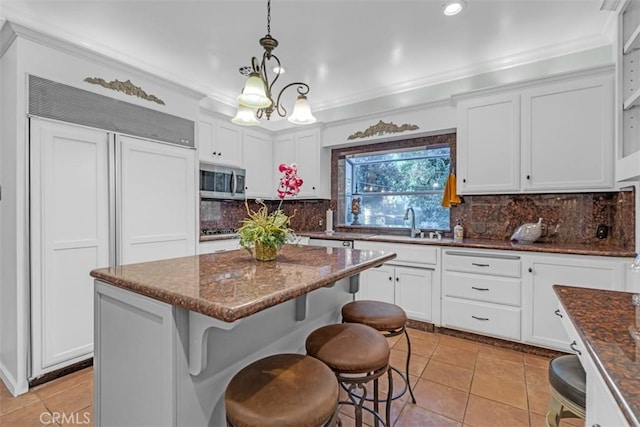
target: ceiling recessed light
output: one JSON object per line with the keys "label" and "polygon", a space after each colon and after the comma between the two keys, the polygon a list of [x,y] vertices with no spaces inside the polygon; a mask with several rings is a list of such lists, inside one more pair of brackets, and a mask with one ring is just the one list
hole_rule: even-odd
{"label": "ceiling recessed light", "polygon": [[450,0],[443,4],[443,13],[447,16],[451,16],[459,14],[466,6],[466,0]]}

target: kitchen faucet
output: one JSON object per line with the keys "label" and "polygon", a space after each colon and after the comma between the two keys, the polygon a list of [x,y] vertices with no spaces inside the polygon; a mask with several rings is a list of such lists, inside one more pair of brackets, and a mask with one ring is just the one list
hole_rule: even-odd
{"label": "kitchen faucet", "polygon": [[418,237],[421,233],[420,229],[416,229],[415,222],[415,212],[413,208],[414,207],[410,207],[408,208],[407,208],[404,215],[404,219],[405,221],[409,219],[409,212],[411,212],[411,222],[410,237],[413,238]]}

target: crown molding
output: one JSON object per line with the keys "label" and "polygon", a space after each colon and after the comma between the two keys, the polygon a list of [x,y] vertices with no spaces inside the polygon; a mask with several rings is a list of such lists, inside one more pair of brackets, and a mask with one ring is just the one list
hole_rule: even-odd
{"label": "crown molding", "polygon": [[128,72],[134,72],[145,75],[148,79],[164,86],[168,86],[196,100],[200,100],[208,95],[201,90],[185,84],[177,83],[180,79],[170,76],[163,76],[156,72],[152,72],[138,65],[132,65],[132,61],[125,61],[118,57],[123,55],[114,55],[102,52],[94,46],[86,46],[49,33],[45,33],[31,27],[10,20],[6,20],[0,32],[0,57],[18,37],[56,50],[111,67],[115,67]]}

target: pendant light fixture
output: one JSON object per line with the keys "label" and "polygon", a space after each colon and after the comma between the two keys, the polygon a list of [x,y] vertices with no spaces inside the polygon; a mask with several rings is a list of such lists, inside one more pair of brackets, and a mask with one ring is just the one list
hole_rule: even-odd
{"label": "pendant light fixture", "polygon": [[287,111],[281,103],[283,92],[290,87],[296,86],[298,95],[292,114],[287,118],[289,122],[296,124],[310,124],[316,121],[312,113],[306,96],[309,91],[309,87],[306,83],[300,82],[289,83],[281,89],[274,102],[272,92],[274,83],[278,80],[281,72],[275,73],[271,79],[268,74],[268,70],[283,69],[279,58],[272,52],[278,45],[278,41],[270,35],[271,7],[271,0],[267,1],[267,35],[260,39],[259,44],[265,49],[260,63],[256,57],[252,57],[251,67],[242,67],[241,73],[248,68],[248,78],[241,93],[238,97],[238,111],[232,122],[236,124],[250,126],[259,124],[257,118],[266,117],[268,121],[274,111],[281,117],[287,117]]}

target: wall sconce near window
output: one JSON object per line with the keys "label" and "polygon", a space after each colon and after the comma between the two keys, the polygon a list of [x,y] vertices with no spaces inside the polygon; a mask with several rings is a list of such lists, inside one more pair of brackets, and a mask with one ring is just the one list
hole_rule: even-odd
{"label": "wall sconce near window", "polygon": [[[267,2],[267,35],[260,39],[259,43],[264,50],[261,63],[256,57],[252,57],[251,67],[242,67],[240,71],[248,77],[242,92],[238,97],[238,112],[231,122],[241,125],[254,126],[259,124],[258,119],[264,116],[269,120],[274,110],[280,117],[286,117],[287,111],[280,102],[284,91],[290,87],[297,86],[298,96],[292,114],[286,119],[293,124],[310,124],[316,121],[312,113],[306,96],[309,91],[309,86],[301,81],[288,84],[281,89],[274,102],[272,94],[273,85],[278,79],[281,73],[276,71],[271,82],[267,71],[276,68],[281,71],[283,68],[278,57],[273,54],[273,50],[278,46],[278,41],[270,35],[271,10],[270,6],[271,0]],[[268,66],[269,61],[274,61],[275,66]]]}

